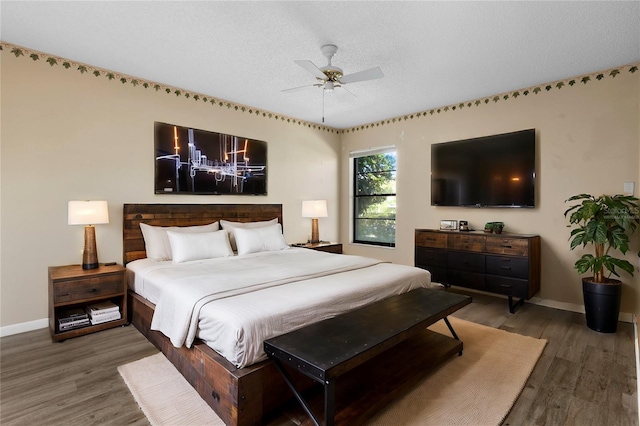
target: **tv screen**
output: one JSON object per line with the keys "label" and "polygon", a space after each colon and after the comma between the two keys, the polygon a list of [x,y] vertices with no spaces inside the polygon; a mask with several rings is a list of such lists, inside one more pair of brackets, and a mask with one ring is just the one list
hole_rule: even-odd
{"label": "tv screen", "polygon": [[535,207],[535,128],[520,131],[471,139],[433,144],[431,148],[431,205],[436,206],[512,207]]}

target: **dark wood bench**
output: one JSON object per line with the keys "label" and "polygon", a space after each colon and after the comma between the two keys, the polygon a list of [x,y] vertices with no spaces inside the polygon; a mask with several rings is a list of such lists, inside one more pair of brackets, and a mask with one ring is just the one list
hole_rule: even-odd
{"label": "dark wood bench", "polygon": [[[264,349],[268,356],[273,359],[301,406],[316,425],[320,424],[312,406],[294,386],[287,372],[291,368],[304,374],[324,386],[324,425],[331,425],[335,423],[356,424],[371,416],[394,396],[420,379],[425,371],[429,371],[445,359],[456,353],[461,355],[463,346],[446,317],[471,302],[471,297],[439,290],[427,289],[419,289],[389,298],[265,341]],[[443,318],[452,334],[453,338],[429,331],[427,327]],[[356,407],[346,401],[355,389],[358,393]],[[339,377],[343,393],[336,398],[336,381]],[[353,382],[342,378],[350,374]],[[373,376],[387,373],[383,378]],[[336,399],[343,405],[336,407]]]}

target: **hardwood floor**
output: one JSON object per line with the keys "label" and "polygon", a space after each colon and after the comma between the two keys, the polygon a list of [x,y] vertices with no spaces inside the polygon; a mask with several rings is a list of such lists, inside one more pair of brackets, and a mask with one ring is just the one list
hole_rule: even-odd
{"label": "hardwood floor", "polygon": [[[616,334],[603,334],[591,331],[585,325],[584,315],[528,304],[509,315],[506,300],[470,292],[475,302],[455,313],[456,317],[517,333],[549,340],[546,347],[523,391],[503,424],[512,425],[638,425],[638,415],[633,326],[627,323],[620,323]],[[108,330],[53,344],[47,328],[0,339],[0,425],[120,425],[124,424],[149,425],[117,371],[117,366],[154,354],[158,351],[132,325]]]}

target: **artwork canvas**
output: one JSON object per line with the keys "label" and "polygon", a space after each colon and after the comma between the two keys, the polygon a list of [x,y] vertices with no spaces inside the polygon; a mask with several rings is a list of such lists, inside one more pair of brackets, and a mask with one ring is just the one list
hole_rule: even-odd
{"label": "artwork canvas", "polygon": [[267,195],[267,142],[242,137],[158,122],[154,123],[155,156],[155,194],[161,194]]}

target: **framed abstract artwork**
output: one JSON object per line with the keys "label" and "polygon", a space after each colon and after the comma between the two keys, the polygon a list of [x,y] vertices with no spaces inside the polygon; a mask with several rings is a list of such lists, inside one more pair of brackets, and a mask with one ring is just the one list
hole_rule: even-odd
{"label": "framed abstract artwork", "polygon": [[159,122],[154,122],[155,194],[255,195],[267,195],[267,142],[242,137]]}

